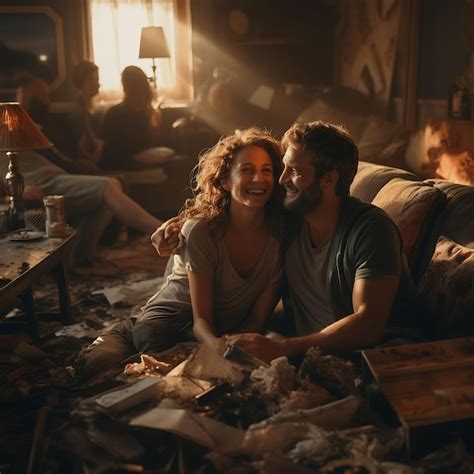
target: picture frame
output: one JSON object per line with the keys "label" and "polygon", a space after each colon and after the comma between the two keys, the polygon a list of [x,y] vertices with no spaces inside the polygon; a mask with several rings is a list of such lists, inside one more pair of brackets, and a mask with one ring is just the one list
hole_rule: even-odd
{"label": "picture frame", "polygon": [[66,71],[64,47],[64,31],[62,18],[50,6],[0,6],[0,92],[4,93],[14,91],[18,80],[22,75],[31,74],[40,76],[48,82],[52,91],[58,88],[66,79]]}

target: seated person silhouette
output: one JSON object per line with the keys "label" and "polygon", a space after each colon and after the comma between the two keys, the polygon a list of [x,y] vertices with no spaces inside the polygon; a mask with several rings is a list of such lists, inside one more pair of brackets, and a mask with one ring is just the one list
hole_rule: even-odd
{"label": "seated person silhouette", "polygon": [[98,66],[89,61],[82,61],[74,67],[72,74],[72,81],[77,93],[77,98],[67,118],[67,123],[70,133],[70,139],[68,145],[67,154],[73,158],[78,159],[85,159],[96,165],[101,157],[103,146],[103,141],[99,138],[100,124],[100,120],[96,111],[95,113],[93,100],[99,92],[100,87]]}
{"label": "seated person silhouette", "polygon": [[[94,255],[100,236],[112,215],[124,224],[144,234],[151,234],[161,221],[147,212],[123,192],[122,185],[118,179],[105,176],[96,176],[85,174],[70,174],[67,169],[74,166],[75,161],[54,149],[22,153],[18,163],[26,186],[36,186],[46,195],[58,194],[64,195],[66,216],[79,225],[79,234],[75,256],[76,262],[91,260]],[[38,78],[29,78],[28,82],[24,80],[17,91],[17,98],[35,120],[39,118],[46,124],[50,123],[49,116],[49,90],[46,83]],[[8,160],[0,159],[0,176],[5,175]],[[29,89],[40,90],[43,95],[43,102],[32,100],[37,96]],[[52,138],[43,127],[44,132],[54,144]]]}
{"label": "seated person silhouette", "polygon": [[51,113],[50,110],[51,104],[50,89],[48,83],[44,80],[38,77],[32,76],[26,76],[20,80],[16,95],[16,99],[25,109],[36,123],[55,146],[53,150],[41,150],[40,153],[47,157],[49,160],[69,173],[76,174],[87,174],[91,175],[102,174],[97,165],[87,159],[80,158],[74,159],[67,153],[72,139],[69,129],[65,124],[64,119]]}
{"label": "seated person silhouette", "polygon": [[122,82],[124,93],[123,101],[109,109],[105,115],[102,130],[102,137],[104,141],[104,146],[100,166],[106,170],[141,170],[166,163],[174,155],[174,151],[170,148],[158,146],[160,142],[159,137],[161,118],[161,113],[152,106],[152,93],[148,79],[143,71],[135,66],[127,66],[122,73]]}

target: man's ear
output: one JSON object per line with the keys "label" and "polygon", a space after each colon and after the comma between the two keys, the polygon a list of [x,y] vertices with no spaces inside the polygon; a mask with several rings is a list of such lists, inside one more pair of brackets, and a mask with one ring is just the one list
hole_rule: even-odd
{"label": "man's ear", "polygon": [[321,179],[321,183],[323,187],[330,187],[335,188],[339,180],[339,172],[336,170],[330,170],[323,175]]}

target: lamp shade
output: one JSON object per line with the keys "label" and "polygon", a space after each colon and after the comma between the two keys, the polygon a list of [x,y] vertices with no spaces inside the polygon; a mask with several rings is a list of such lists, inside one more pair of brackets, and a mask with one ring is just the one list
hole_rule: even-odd
{"label": "lamp shade", "polygon": [[35,149],[51,148],[53,145],[44,135],[25,110],[19,103],[12,102],[10,103],[0,103],[0,151],[5,152],[34,150]]}
{"label": "lamp shade", "polygon": [[170,54],[164,32],[162,27],[151,26],[142,28],[141,34],[139,54],[139,58],[163,58],[170,57]]}

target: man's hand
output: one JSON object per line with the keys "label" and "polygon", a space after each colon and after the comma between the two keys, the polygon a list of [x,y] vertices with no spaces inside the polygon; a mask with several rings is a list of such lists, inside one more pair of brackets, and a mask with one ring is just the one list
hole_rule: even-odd
{"label": "man's hand", "polygon": [[163,223],[151,236],[152,243],[159,255],[163,257],[168,257],[172,254],[178,254],[181,248],[184,237],[181,233],[181,226],[176,217]]}
{"label": "man's hand", "polygon": [[286,355],[284,349],[284,339],[271,339],[256,333],[244,333],[242,334],[227,335],[225,339],[228,346],[235,345],[251,355],[267,363],[278,357]]}
{"label": "man's hand", "polygon": [[224,336],[220,338],[215,338],[215,340],[211,343],[209,343],[209,347],[222,357],[227,349],[227,345],[225,336]]}

